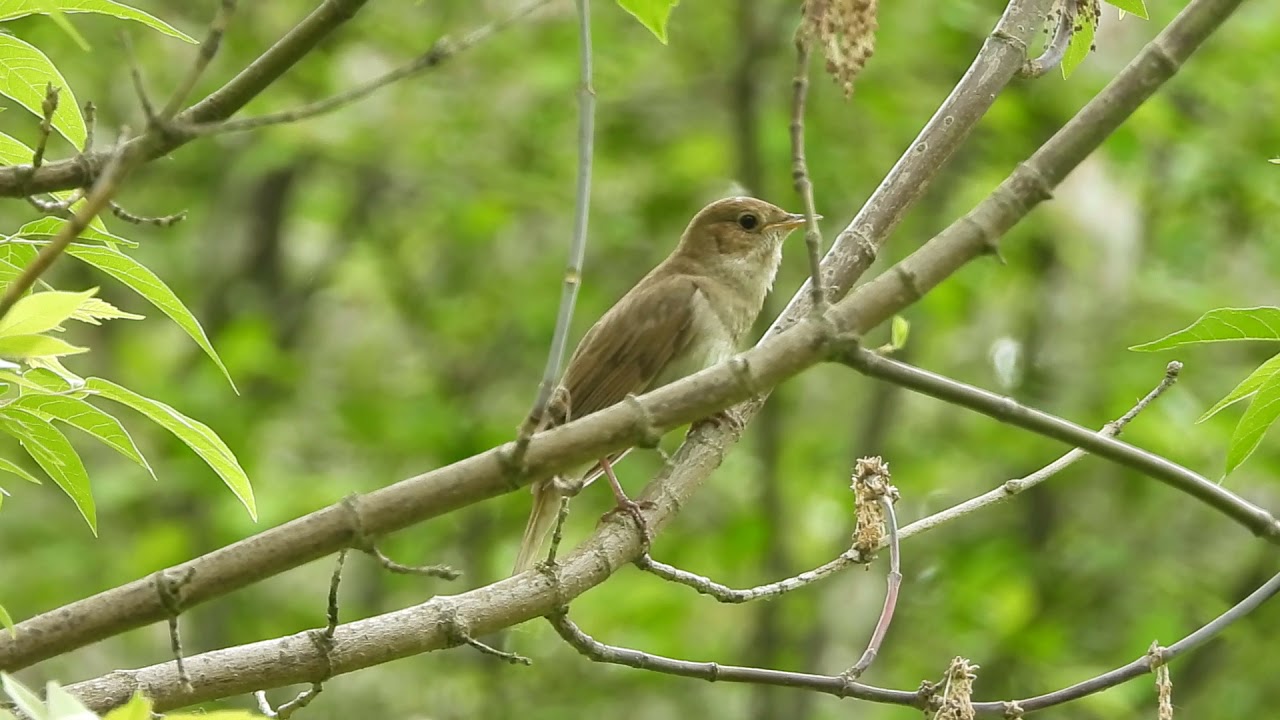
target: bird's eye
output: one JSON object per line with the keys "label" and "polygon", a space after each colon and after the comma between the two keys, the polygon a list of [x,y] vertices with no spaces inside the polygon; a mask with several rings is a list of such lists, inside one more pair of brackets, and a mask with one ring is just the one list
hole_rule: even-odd
{"label": "bird's eye", "polygon": [[741,215],[738,219],[738,224],[744,229],[749,231],[755,229],[759,224],[759,219],[755,214],[747,212]]}

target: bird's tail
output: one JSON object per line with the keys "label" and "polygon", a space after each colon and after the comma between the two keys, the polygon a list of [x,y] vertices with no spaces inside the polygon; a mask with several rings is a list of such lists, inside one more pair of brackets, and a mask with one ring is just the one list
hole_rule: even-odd
{"label": "bird's tail", "polygon": [[532,486],[533,506],[522,538],[513,573],[518,574],[532,568],[536,563],[542,547],[558,516],[562,496],[554,477],[537,483]]}

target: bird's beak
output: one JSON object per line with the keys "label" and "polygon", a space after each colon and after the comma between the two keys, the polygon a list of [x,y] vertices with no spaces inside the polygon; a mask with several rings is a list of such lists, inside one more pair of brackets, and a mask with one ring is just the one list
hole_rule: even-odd
{"label": "bird's beak", "polygon": [[[789,213],[785,219],[776,222],[772,224],[772,228],[788,230],[803,226],[807,222],[806,218],[803,214]],[[815,219],[822,219],[822,215],[815,215]]]}

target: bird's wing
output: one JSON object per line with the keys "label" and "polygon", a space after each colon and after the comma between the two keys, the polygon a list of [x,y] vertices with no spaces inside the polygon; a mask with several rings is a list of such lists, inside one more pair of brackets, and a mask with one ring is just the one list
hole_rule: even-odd
{"label": "bird's wing", "polygon": [[[694,337],[694,295],[700,291],[688,276],[676,275],[635,289],[619,301],[585,336],[571,359],[564,378],[571,419],[577,419],[616,404],[632,393],[639,394],[647,391],[672,359],[688,348]],[[612,325],[626,322],[626,332],[618,332]]]}

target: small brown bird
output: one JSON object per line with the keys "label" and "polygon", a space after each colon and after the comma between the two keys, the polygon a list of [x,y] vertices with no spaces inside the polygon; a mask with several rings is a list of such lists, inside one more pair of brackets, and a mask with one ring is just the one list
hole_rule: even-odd
{"label": "small brown bird", "polygon": [[[806,219],[753,197],[732,197],[711,203],[692,219],[675,250],[632,288],[587,332],[571,358],[564,375],[560,406],[550,412],[552,425],[593,413],[623,401],[628,394],[641,394],[726,360],[736,351],[758,315],[780,265],[783,239]],[[636,504],[627,497],[612,470],[612,465],[630,450],[624,450],[560,477],[538,481],[532,485],[534,501],[513,572],[530,569],[558,514],[561,498],[576,492],[605,473],[620,507],[644,523]]]}

